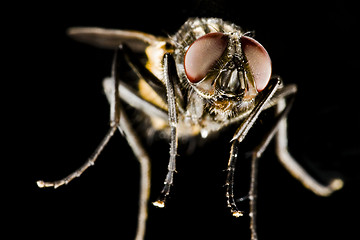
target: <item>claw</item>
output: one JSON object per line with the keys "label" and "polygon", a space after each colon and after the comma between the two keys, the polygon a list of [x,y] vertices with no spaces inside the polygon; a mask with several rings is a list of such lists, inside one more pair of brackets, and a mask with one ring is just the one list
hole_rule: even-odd
{"label": "claw", "polygon": [[152,203],[152,204],[157,207],[162,208],[166,207],[165,206],[165,202],[160,200],[158,200]]}
{"label": "claw", "polygon": [[233,210],[232,215],[237,218],[243,216],[244,212],[242,211],[234,211]]}
{"label": "claw", "polygon": [[40,180],[36,182],[38,187],[40,188],[44,188],[45,186],[45,185],[44,181]]}

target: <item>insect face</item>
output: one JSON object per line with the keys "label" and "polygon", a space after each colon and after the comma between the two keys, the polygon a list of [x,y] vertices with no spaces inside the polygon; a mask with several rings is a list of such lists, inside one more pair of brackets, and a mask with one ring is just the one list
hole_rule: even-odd
{"label": "insect face", "polygon": [[[193,21],[190,29],[184,29],[179,31],[176,41],[180,41],[180,49],[174,52],[179,55],[178,59],[178,65],[184,65],[179,70],[179,75],[185,75],[189,84],[204,98],[219,99],[227,98],[239,100],[244,99],[252,99],[261,91],[266,87],[271,75],[271,60],[265,48],[258,42],[252,38],[243,34],[239,28],[233,25],[222,21],[214,22],[214,19],[210,19],[206,22],[201,22]],[[198,38],[199,34],[204,34]],[[189,33],[183,33],[185,30]]]}

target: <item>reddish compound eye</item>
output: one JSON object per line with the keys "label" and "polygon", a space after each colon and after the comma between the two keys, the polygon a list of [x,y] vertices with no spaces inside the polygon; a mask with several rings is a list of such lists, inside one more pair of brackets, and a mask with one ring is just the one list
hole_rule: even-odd
{"label": "reddish compound eye", "polygon": [[201,37],[194,42],[188,49],[185,55],[184,62],[185,72],[187,77],[192,83],[196,83],[203,79],[216,62],[222,55],[227,47],[228,41],[228,37],[222,33],[217,32],[215,33],[209,33]]}
{"label": "reddish compound eye", "polygon": [[271,60],[267,52],[263,46],[258,42],[252,38],[245,36],[241,36],[241,42],[242,50],[247,60],[252,74],[256,85],[256,87],[259,92],[263,90],[267,85],[270,79],[271,73],[272,71]]}

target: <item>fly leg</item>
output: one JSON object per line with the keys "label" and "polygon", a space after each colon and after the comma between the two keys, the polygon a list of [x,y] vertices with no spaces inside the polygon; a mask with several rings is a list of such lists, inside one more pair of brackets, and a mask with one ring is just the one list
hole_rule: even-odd
{"label": "fly leg", "polygon": [[[178,142],[177,131],[177,110],[184,112],[184,100],[182,92],[177,83],[179,82],[176,72],[175,63],[170,54],[165,54],[163,59],[164,65],[164,78],[166,90],[162,82],[140,63],[132,51],[124,45],[123,49],[127,62],[138,76],[139,78],[144,79],[155,92],[167,103],[168,111],[166,120],[169,122],[170,130],[170,155],[167,174],[164,182],[164,186],[157,201],[152,204],[158,207],[165,207],[166,197],[169,195],[171,186],[173,183],[173,176],[176,171],[176,159]],[[156,106],[152,105],[152,106],[144,108],[144,112],[151,111],[151,116],[155,115],[164,119],[164,112],[157,108]],[[132,89],[121,82],[120,85],[120,96],[122,89],[127,91]],[[141,106],[146,104],[137,104],[136,108],[140,109]],[[129,105],[134,104],[134,101],[129,101]],[[126,97],[122,100],[127,101],[130,99]],[[121,85],[126,86],[123,89]],[[147,102],[147,105],[152,104]]]}
{"label": "fly leg", "polygon": [[[293,103],[297,89],[293,84],[282,88],[278,97],[282,97],[276,99],[276,111],[275,122],[269,132],[265,136],[259,145],[253,150],[252,154],[251,171],[250,190],[248,196],[250,203],[250,218],[251,240],[257,240],[256,221],[256,211],[257,187],[258,161],[270,142],[275,136],[276,144],[276,152],[280,161],[288,171],[304,185],[315,193],[321,196],[327,196],[342,187],[343,183],[341,179],[332,179],[328,185],[323,185],[318,182],[312,177],[292,158],[287,149],[286,120]],[[234,201],[232,207],[233,208],[237,206]],[[287,97],[291,97],[287,103],[286,99]],[[233,215],[237,215],[233,211]]]}
{"label": "fly leg", "polygon": [[[117,86],[119,83],[119,81],[113,81],[114,86],[111,87],[114,89],[111,93],[111,96],[109,96],[110,100],[110,128],[109,130],[92,155],[90,157],[82,166],[67,176],[59,180],[55,181],[51,181],[49,182],[41,180],[37,181],[37,185],[41,188],[46,187],[52,187],[56,188],[65,184],[67,184],[75,178],[80,176],[83,172],[91,166],[93,166],[98,157],[113,135],[118,127],[119,123],[119,109],[120,101],[118,91],[119,91]],[[114,60],[112,73],[114,78],[117,79],[115,76],[119,72],[115,70],[119,65],[119,61],[117,61],[117,53]]]}
{"label": "fly leg", "polygon": [[[157,201],[153,202],[153,205],[161,208],[165,206],[166,199],[170,192],[171,185],[173,184],[173,177],[176,170],[176,159],[178,143],[177,126],[177,110],[184,112],[184,101],[183,94],[180,88],[174,59],[169,53],[165,54],[163,60],[164,76],[165,88],[163,83],[146,68],[140,63],[132,51],[124,45],[123,50],[126,61],[138,76],[140,78],[145,80],[149,85],[167,104],[168,112],[165,114],[170,127],[170,154],[168,168],[168,172],[165,178],[164,186]],[[122,99],[135,107],[135,108],[144,110],[145,113],[151,113],[148,115],[152,116],[156,115],[164,120],[164,112],[156,106],[149,102],[147,102],[139,96],[131,93],[131,87],[120,81],[120,95],[124,92],[129,96]],[[136,96],[136,101],[129,101],[129,98],[132,98]],[[149,107],[144,107],[141,105],[149,105]],[[135,103],[139,100],[139,103]]]}
{"label": "fly leg", "polygon": [[[292,96],[288,104],[281,109],[281,111],[277,111],[277,114],[275,118],[275,122],[270,130],[264,137],[260,144],[254,149],[252,153],[251,170],[250,189],[249,194],[250,206],[250,210],[249,217],[250,215],[250,220],[251,240],[257,240],[256,219],[256,211],[257,189],[258,162],[258,161],[262,154],[265,150],[270,142],[274,137],[279,130],[281,123],[286,120],[286,118],[293,104],[295,98],[296,88],[288,88],[287,96]],[[284,101],[285,103],[285,98],[279,100],[279,102]]]}
{"label": "fly leg", "polygon": [[[120,80],[122,72],[120,71],[122,64],[128,64],[126,57],[123,51],[123,47],[120,45],[115,54],[112,78],[105,79],[103,84],[106,95],[112,108],[111,115],[115,120],[115,125],[123,135],[127,141],[133,152],[140,164],[140,178],[139,201],[138,226],[137,227],[136,240],[144,240],[147,216],[147,209],[150,191],[150,158],[143,147],[139,138],[134,130],[130,121],[120,102],[121,86],[121,82]],[[130,98],[132,93],[127,93]]]}
{"label": "fly leg", "polygon": [[149,196],[150,194],[150,184],[151,182],[150,173],[151,168],[150,163],[150,159],[147,153],[143,147],[138,136],[137,135],[134,130],[129,119],[128,118],[126,113],[120,105],[120,125],[118,126],[119,130],[123,132],[126,139],[134,154],[139,162],[140,166],[140,178],[139,201],[138,224],[137,229],[136,236],[135,240],[143,240],[145,235]]}
{"label": "fly leg", "polygon": [[239,210],[238,210],[234,197],[234,178],[236,162],[238,155],[239,142],[237,141],[233,141],[231,146],[230,157],[228,164],[227,170],[226,185],[225,183],[226,189],[227,207],[231,208],[231,212],[234,217],[238,217],[243,216],[244,212]]}
{"label": "fly leg", "polygon": [[[341,189],[343,185],[342,179],[337,178],[330,180],[329,185],[324,185],[320,183],[307,173],[296,161],[289,153],[287,147],[287,123],[285,118],[280,122],[276,136],[276,152],[282,165],[292,174],[294,178],[298,179],[304,186],[312,191],[316,194],[320,196],[328,196],[337,190]],[[285,99],[281,99],[276,106],[276,110],[279,114],[286,106]]]}
{"label": "fly leg", "polygon": [[[159,198],[152,204],[158,207],[164,207],[165,205],[166,197],[169,195],[171,186],[173,182],[173,176],[176,169],[176,159],[178,142],[177,131],[177,110],[184,111],[183,106],[184,102],[182,92],[177,83],[179,82],[176,72],[175,63],[170,54],[164,54],[164,76],[165,86],[145,67],[138,60],[130,48],[123,45],[121,49],[123,53],[124,59],[137,75],[141,79],[145,80],[153,90],[157,93],[159,97],[163,98],[167,104],[168,111],[166,112],[162,109],[152,103],[147,101],[137,94],[137,92],[124,82],[120,81],[119,86],[119,92],[122,100],[135,108],[141,110],[150,116],[156,116],[169,122],[170,130],[170,155],[167,174],[164,182],[164,186]],[[111,81],[113,79],[105,79],[104,83],[105,89],[107,85],[112,86]],[[125,131],[125,127],[122,126],[122,119],[120,122],[121,129]],[[125,115],[121,113],[120,116]],[[136,145],[141,146],[140,143]]]}
{"label": "fly leg", "polygon": [[116,126],[111,126],[109,130],[98,146],[94,152],[88,160],[80,167],[76,170],[65,177],[59,180],[53,181],[45,181],[41,180],[37,181],[37,185],[41,188],[46,187],[52,187],[57,188],[65,184],[67,184],[71,181],[76,177],[80,177],[81,174],[87,169],[91,166],[93,166],[98,157],[111,138],[115,132],[116,130]]}
{"label": "fly leg", "polygon": [[267,88],[263,92],[260,99],[258,99],[258,103],[255,108],[251,111],[249,115],[242,123],[236,131],[231,141],[232,143],[230,157],[228,162],[226,182],[225,187],[226,185],[226,195],[228,207],[231,208],[231,213],[236,217],[242,216],[243,212],[238,210],[235,200],[233,190],[234,180],[236,161],[238,157],[238,148],[239,144],[243,141],[248,132],[258,118],[259,114],[263,111],[267,104],[269,99],[272,97],[277,90],[281,82],[280,79],[271,79]]}
{"label": "fly leg", "polygon": [[[110,129],[92,155],[81,167],[61,180],[50,182],[38,181],[37,183],[39,187],[58,187],[69,182],[76,177],[78,177],[90,166],[92,166],[117,129],[124,135],[128,143],[132,149],[140,164],[141,171],[139,202],[138,227],[135,240],[143,240],[145,233],[147,214],[147,207],[150,190],[150,159],[142,146],[139,139],[134,131],[128,118],[120,103],[120,93],[125,92],[127,97],[137,100],[135,102],[140,105],[142,101],[148,103],[131,92],[130,89],[124,86],[124,90],[121,90],[120,86],[122,85],[120,81],[121,69],[122,64],[127,64],[127,61],[122,53],[122,47],[120,46],[116,51],[113,63],[112,77],[104,80],[104,89],[110,105]],[[149,103],[148,110],[163,117],[164,113]]]}
{"label": "fly leg", "polygon": [[[257,240],[256,221],[256,210],[257,188],[257,178],[258,160],[267,147],[269,143],[277,132],[281,122],[288,114],[291,108],[297,88],[293,84],[282,88],[279,92],[281,92],[282,99],[277,99],[277,102],[281,101],[287,97],[291,96],[291,98],[288,105],[279,111],[277,113],[274,124],[268,133],[264,137],[260,144],[253,150],[252,155],[251,169],[250,190],[247,198],[250,200],[250,212],[249,214],[250,218],[251,240]],[[270,83],[266,90],[267,92],[263,95],[258,104],[255,108],[240,126],[234,135],[228,167],[228,172],[226,184],[227,188],[226,193],[227,201],[228,205],[231,209],[233,216],[238,217],[243,215],[243,212],[238,210],[235,202],[233,190],[235,166],[238,153],[238,145],[245,137],[247,133],[254,123],[261,112],[268,103],[268,100],[271,99],[280,84],[280,79],[273,79]]]}
{"label": "fly leg", "polygon": [[170,130],[170,155],[168,167],[168,172],[165,179],[163,188],[161,192],[160,196],[157,201],[153,202],[153,206],[154,205],[161,208],[165,206],[166,198],[169,195],[171,186],[173,183],[173,176],[176,171],[176,159],[178,142],[177,129],[177,102],[175,96],[175,88],[178,78],[176,74],[175,63],[173,59],[170,54],[164,54],[164,74],[166,85],[167,95],[168,111]]}

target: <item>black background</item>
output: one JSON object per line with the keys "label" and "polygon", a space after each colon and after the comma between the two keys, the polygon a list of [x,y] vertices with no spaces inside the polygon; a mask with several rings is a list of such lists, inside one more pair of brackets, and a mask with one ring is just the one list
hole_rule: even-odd
{"label": "black background", "polygon": [[[319,197],[305,189],[284,170],[275,157],[272,143],[261,160],[259,171],[258,228],[260,239],[342,239],[357,238],[359,190],[358,162],[360,158],[358,78],[358,30],[359,20],[355,7],[342,2],[314,5],[310,2],[291,2],[287,4],[265,3],[250,3],[238,1],[156,1],[119,3],[55,3],[20,5],[7,9],[13,14],[5,22],[8,44],[3,45],[4,51],[9,49],[11,53],[5,65],[11,76],[5,81],[12,86],[6,88],[11,95],[5,102],[5,110],[10,110],[8,130],[11,130],[4,149],[12,152],[6,160],[13,166],[4,169],[6,179],[3,186],[11,186],[11,194],[4,194],[2,198],[11,201],[2,207],[11,211],[6,217],[5,230],[12,229],[13,236],[25,236],[40,239],[55,237],[84,239],[97,236],[101,239],[134,239],[136,225],[139,166],[125,140],[116,134],[93,167],[68,185],[57,189],[38,189],[35,183],[38,179],[55,180],[64,176],[80,166],[94,150],[108,129],[109,107],[102,90],[101,80],[110,74],[113,52],[94,48],[71,40],[64,34],[67,28],[73,26],[96,26],[108,28],[133,29],[164,36],[175,33],[188,17],[220,17],[241,26],[246,31],[255,30],[255,38],[264,45],[272,58],[273,73],[281,75],[286,83],[296,83],[300,91],[289,117],[289,149],[300,163],[318,178],[324,181],[332,176],[341,176],[345,182],[344,188],[328,198]],[[146,239],[205,239],[216,236],[222,239],[249,239],[249,220],[247,216],[237,219],[233,218],[226,207],[224,182],[233,128],[198,148],[191,156],[186,155],[184,147],[180,147],[174,186],[166,208],[160,210],[150,205]],[[151,200],[155,201],[161,189],[166,172],[168,156],[168,141],[156,141],[148,147],[152,162],[152,185]],[[245,195],[248,188],[249,158],[243,157],[238,162],[237,196]],[[249,143],[243,144],[243,152],[249,152],[254,143],[261,138],[261,131],[266,125],[266,114],[249,133]],[[247,201],[238,206],[248,212]]]}

